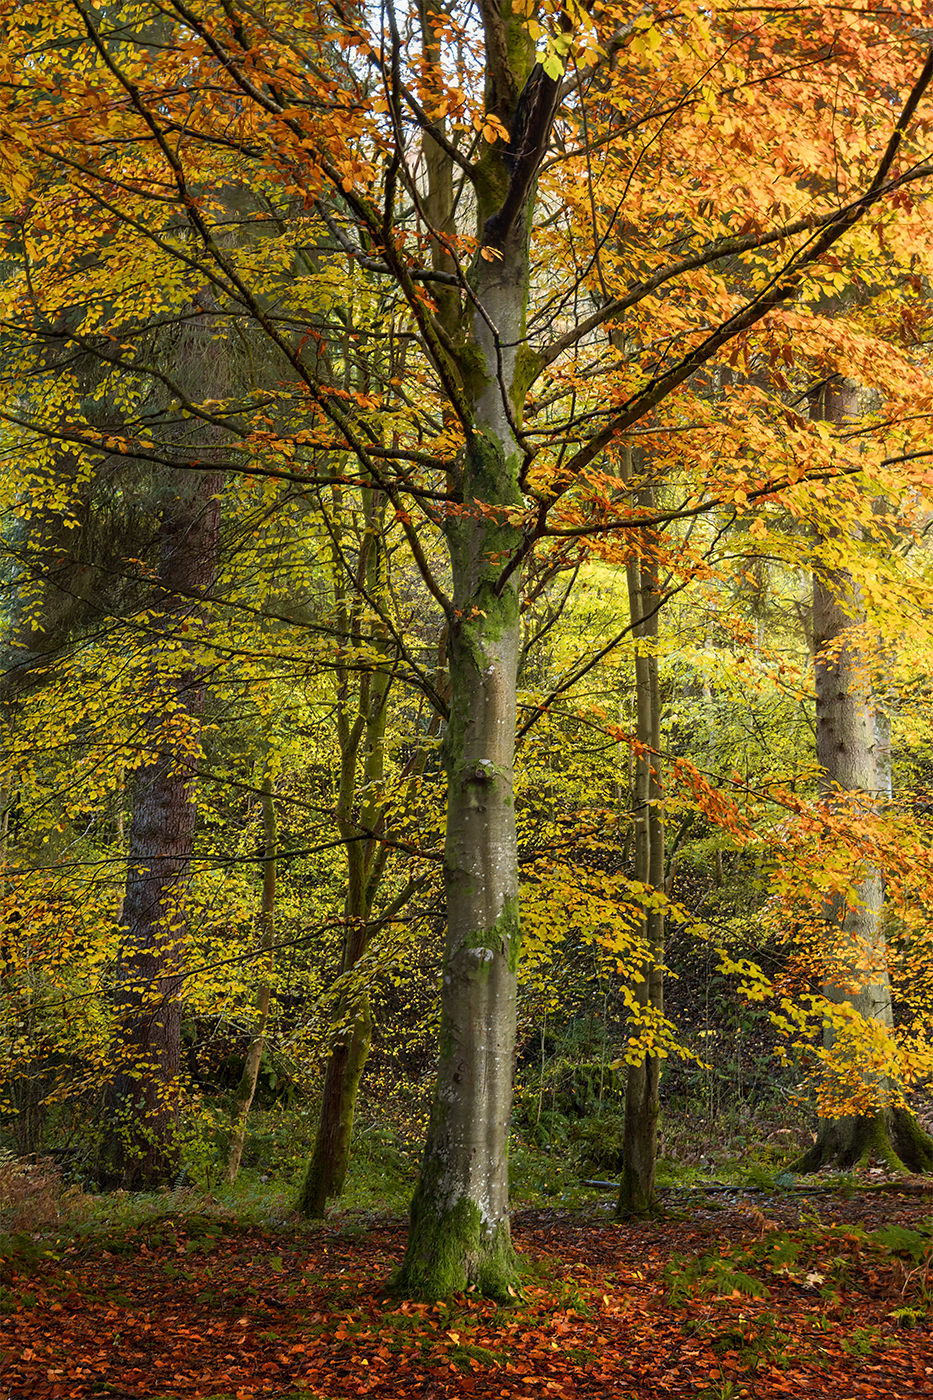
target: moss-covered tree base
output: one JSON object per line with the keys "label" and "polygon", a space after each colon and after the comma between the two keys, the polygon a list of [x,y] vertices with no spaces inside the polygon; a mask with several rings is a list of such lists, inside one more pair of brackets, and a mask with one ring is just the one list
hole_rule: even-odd
{"label": "moss-covered tree base", "polygon": [[623,1166],[619,1194],[615,1215],[616,1219],[627,1219],[635,1217],[657,1217],[663,1213],[653,1183],[647,1190],[636,1169]]}
{"label": "moss-covered tree base", "polygon": [[908,1110],[901,1107],[882,1111],[875,1115],[853,1116],[821,1120],[816,1142],[789,1170],[796,1174],[808,1174],[827,1167],[847,1169],[863,1165],[874,1159],[882,1161],[895,1171],[925,1172],[933,1169],[933,1141]]}
{"label": "moss-covered tree base", "polygon": [[475,1203],[463,1196],[450,1210],[439,1212],[417,1192],[412,1207],[410,1230],[403,1264],[392,1285],[392,1292],[404,1297],[419,1300],[435,1300],[470,1291],[501,1302],[516,1298],[519,1286],[519,1266],[511,1241],[508,1218],[500,1219],[490,1226]]}

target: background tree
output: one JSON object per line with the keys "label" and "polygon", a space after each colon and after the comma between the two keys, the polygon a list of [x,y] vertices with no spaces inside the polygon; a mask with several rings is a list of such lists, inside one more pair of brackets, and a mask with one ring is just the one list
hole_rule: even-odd
{"label": "background tree", "polygon": [[[838,1089],[823,1085],[818,1137],[812,1149],[795,1165],[799,1171],[812,1171],[829,1162],[848,1168],[872,1153],[904,1162],[913,1170],[925,1170],[933,1163],[933,1146],[904,1106],[890,1103],[884,1072],[872,1066],[871,1044],[876,1038],[891,1039],[894,1025],[887,950],[883,922],[883,889],[880,869],[869,866],[851,871],[847,884],[830,892],[825,901],[825,993],[829,1006],[825,1034]],[[881,797],[870,662],[858,638],[865,625],[865,610],[852,575],[843,568],[824,565],[813,570],[813,634],[816,701],[816,751],[821,770],[822,802],[856,824],[873,814]],[[815,417],[843,429],[858,416],[858,387],[833,377],[814,393],[811,410]],[[862,1112],[832,1112],[831,1101],[850,1102],[855,1080],[868,1105]],[[831,557],[841,543],[837,534],[823,539],[823,552]]]}
{"label": "background tree", "polygon": [[[658,651],[659,615],[662,602],[657,561],[643,544],[640,557],[629,561],[626,566],[630,614],[636,639],[635,668],[636,721],[634,766],[634,881],[646,890],[642,927],[644,956],[633,991],[635,1005],[650,1025],[652,1014],[663,1015],[665,844],[661,766],[661,706]],[[656,1212],[658,1205],[654,1182],[660,1109],[660,1059],[649,1050],[639,1062],[627,1065],[622,1173],[618,1206],[619,1214]],[[638,504],[648,516],[657,509],[655,490],[649,478],[638,491]]]}

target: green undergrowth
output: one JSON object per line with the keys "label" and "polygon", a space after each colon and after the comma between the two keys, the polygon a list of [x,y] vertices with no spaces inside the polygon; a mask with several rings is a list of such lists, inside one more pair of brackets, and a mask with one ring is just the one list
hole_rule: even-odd
{"label": "green undergrowth", "polygon": [[[5,1211],[0,1227],[6,1230],[14,1252],[32,1249],[25,1237],[54,1249],[57,1240],[116,1234],[171,1215],[200,1216],[231,1228],[255,1226],[276,1232],[317,1228],[294,1213],[294,1201],[307,1158],[313,1114],[307,1107],[277,1107],[251,1115],[243,1168],[234,1186],[222,1179],[220,1151],[209,1132],[188,1132],[185,1161],[174,1188],[144,1193],[98,1193],[78,1180],[60,1176],[53,1192],[49,1171],[36,1175],[37,1199],[26,1198],[20,1213]],[[518,1103],[510,1148],[510,1195],[513,1211],[554,1208],[611,1215],[618,1179],[617,1162],[622,1120],[617,1101],[595,1098],[593,1074],[567,1078],[567,1096],[572,1091],[593,1110],[581,1119],[571,1116],[575,1100],[568,1096],[566,1116],[525,1095]],[[666,1128],[661,1135],[668,1148],[658,1160],[656,1180],[667,1212],[679,1209],[678,1192],[710,1186],[756,1187],[766,1192],[794,1188],[799,1182],[787,1174],[787,1163],[799,1152],[800,1140],[767,1126],[779,1136],[746,1149],[744,1139],[699,1123],[692,1138]],[[327,1224],[349,1239],[363,1235],[375,1222],[407,1216],[417,1179],[421,1144],[410,1124],[383,1121],[374,1115],[361,1115],[354,1129],[351,1164],[343,1195],[329,1205]],[[820,1177],[821,1184],[850,1192],[857,1184],[851,1176]],[[711,1192],[707,1204],[714,1209],[720,1196]],[[27,1172],[20,1185],[32,1183]]]}
{"label": "green undergrowth", "polygon": [[[236,1185],[232,1189],[225,1179],[225,1136],[216,1123],[217,1114],[202,1113],[190,1124],[183,1161],[182,1179],[230,1204],[248,1205],[251,1198],[280,1197],[291,1201],[297,1194],[313,1144],[316,1117],[314,1107],[280,1107],[251,1113],[242,1166]],[[411,1140],[402,1129],[391,1122],[361,1115],[354,1125],[350,1166],[343,1196],[360,1209],[406,1210],[417,1174],[421,1143]]]}
{"label": "green undergrowth", "polygon": [[8,1264],[15,1263],[20,1270],[37,1265],[45,1260],[58,1258],[55,1248],[56,1241],[45,1239],[23,1232],[0,1233],[0,1255]]}
{"label": "green undergrowth", "polygon": [[894,1225],[869,1232],[860,1226],[805,1225],[793,1230],[764,1229],[759,1239],[732,1245],[725,1242],[693,1259],[674,1257],[662,1272],[669,1303],[678,1307],[693,1299],[743,1297],[769,1301],[782,1283],[816,1293],[829,1305],[844,1308],[848,1291],[859,1288],[861,1279],[880,1267],[889,1267],[904,1302],[888,1316],[907,1327],[929,1314],[933,1305],[933,1224],[915,1228]]}
{"label": "green undergrowth", "polygon": [[[26,1236],[53,1242],[59,1238],[105,1235],[176,1215],[190,1218],[198,1215],[232,1226],[259,1226],[268,1230],[293,1230],[304,1226],[293,1207],[305,1160],[299,1123],[294,1125],[299,1146],[287,1154],[284,1146],[296,1113],[279,1111],[259,1114],[259,1148],[253,1140],[248,1156],[253,1165],[242,1168],[234,1185],[218,1179],[213,1163],[207,1171],[202,1157],[188,1157],[175,1185],[150,1192],[114,1191],[103,1193],[60,1179],[53,1197],[43,1177],[43,1211],[38,1213],[27,1199],[25,1210],[3,1211],[4,1238]],[[416,1149],[390,1127],[369,1123],[355,1133],[353,1154],[344,1193],[331,1207],[331,1219],[344,1222],[348,1233],[366,1228],[375,1218],[398,1217],[407,1211],[417,1177]],[[261,1146],[275,1144],[268,1157],[261,1155]]]}
{"label": "green undergrowth", "polygon": [[783,1325],[780,1316],[762,1309],[753,1317],[730,1318],[726,1320],[713,1317],[690,1318],[683,1326],[684,1334],[707,1344],[718,1358],[735,1357],[744,1370],[754,1370],[761,1361],[779,1367],[787,1366],[794,1359],[800,1359],[800,1352],[793,1333]]}
{"label": "green undergrowth", "polygon": [[510,1201],[513,1209],[532,1208],[538,1206],[559,1206],[570,1209],[587,1207],[607,1198],[601,1189],[587,1186],[574,1165],[562,1154],[526,1142],[516,1135],[513,1139],[510,1152]]}

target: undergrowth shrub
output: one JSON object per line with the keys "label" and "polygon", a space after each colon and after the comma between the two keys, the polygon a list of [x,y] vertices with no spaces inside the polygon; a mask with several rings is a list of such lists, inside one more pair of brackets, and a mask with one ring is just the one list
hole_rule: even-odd
{"label": "undergrowth shrub", "polygon": [[4,1150],[0,1155],[0,1219],[4,1228],[12,1233],[30,1232],[58,1222],[60,1216],[59,1204],[63,1188],[61,1173],[52,1158],[22,1158]]}

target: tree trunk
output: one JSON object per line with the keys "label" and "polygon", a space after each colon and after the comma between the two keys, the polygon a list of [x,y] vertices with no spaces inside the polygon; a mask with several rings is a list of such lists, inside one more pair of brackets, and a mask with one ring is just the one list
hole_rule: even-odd
{"label": "tree trunk", "polygon": [[[236,1181],[245,1143],[248,1117],[255,1095],[268,1026],[271,997],[271,986],[269,980],[262,980],[257,990],[256,1003],[256,1022],[240,1081],[233,1097],[232,1126],[226,1166],[226,1178],[231,1184]],[[276,865],[277,830],[271,778],[267,775],[263,782],[263,879],[260,915],[260,948],[271,974],[277,872]]]}
{"label": "tree trunk", "polygon": [[[657,649],[658,631],[658,579],[656,559],[647,554],[641,561],[633,560],[626,566],[630,611],[636,643],[635,668],[638,753],[635,764],[635,880],[658,895],[665,891],[664,823],[660,804],[662,793],[660,766],[660,698]],[[660,1108],[660,1058],[649,1053],[627,1069],[623,1139],[623,1165],[617,1208],[618,1217],[658,1213],[659,1207],[655,1184]],[[644,909],[641,926],[645,952],[639,979],[631,988],[639,1011],[663,1014],[664,909],[653,906]],[[639,504],[649,512],[654,509],[654,489],[646,485],[639,493]]]}
{"label": "tree trunk", "polygon": [[873,1159],[881,1161],[892,1170],[933,1171],[933,1144],[912,1113],[902,1106],[887,1106],[875,1112],[820,1119],[817,1140],[805,1155],[792,1165],[791,1171],[801,1174],[815,1172],[826,1166],[844,1170],[864,1164]]}
{"label": "tree trunk", "polygon": [[[816,1143],[791,1169],[806,1173],[827,1165],[849,1168],[874,1156],[918,1170],[933,1165],[933,1145],[906,1110],[891,1105],[891,1087],[872,1063],[865,1023],[873,1023],[885,1037],[893,1032],[893,1017],[882,916],[883,894],[879,870],[869,868],[851,887],[828,896],[824,909],[824,995],[832,1005],[846,1007],[856,1014],[851,1021],[826,1019],[824,1047],[832,1056],[819,1091],[822,1102]],[[822,770],[822,797],[828,808],[852,810],[855,817],[874,806],[878,792],[875,728],[869,669],[857,643],[846,639],[846,633],[864,619],[864,609],[850,573],[833,564],[813,572],[813,620],[817,758]],[[826,383],[811,402],[811,416],[839,425],[856,410],[856,388],[839,379]],[[855,1096],[870,1105],[862,1112],[833,1111],[833,1100],[843,1106],[855,1086]]]}
{"label": "tree trunk", "polygon": [[[186,934],[185,894],[193,849],[196,809],[191,797],[191,753],[196,746],[205,688],[198,670],[186,657],[179,667],[169,651],[163,670],[158,646],[153,661],[153,701],[158,694],[161,710],[152,714],[147,725],[154,753],[136,772],[126,893],[122,916],[126,929],[116,1000],[115,1074],[107,1095],[107,1118],[101,1162],[101,1181],[131,1189],[148,1189],[173,1179],[179,1168],[178,1126],[182,972]],[[159,587],[167,598],[157,625],[165,644],[175,643],[184,628],[196,631],[204,615],[190,597],[208,590],[214,581],[219,536],[221,473],[198,474],[172,471],[160,529]]]}
{"label": "tree trunk", "polygon": [[451,712],[444,748],[448,795],[445,872],[448,924],[441,993],[442,1003],[438,1074],[420,1178],[412,1206],[409,1239],[399,1285],[410,1296],[442,1297],[474,1287],[488,1296],[507,1297],[515,1270],[509,1231],[507,1149],[511,1108],[519,943],[518,886],[513,797],[513,765],[519,637],[517,593],[511,585],[498,597],[492,587],[501,568],[491,561],[516,543],[505,539],[505,529],[468,517],[448,530],[457,588],[449,651],[452,691]]}
{"label": "tree trunk", "polygon": [[[391,674],[384,626],[375,620],[366,639],[361,638],[361,593],[349,600],[340,583],[339,559],[335,559],[336,599],[341,631],[357,651],[362,640],[385,657],[385,668],[359,674],[351,668],[338,670],[337,726],[341,765],[337,813],[347,865],[347,886],[344,904],[345,932],[340,975],[346,980],[367,950],[371,938],[373,908],[386,863],[389,848],[377,838],[384,820],[385,738]],[[354,1113],[359,1086],[372,1043],[373,1021],[368,990],[357,987],[340,994],[336,1011],[337,1037],[328,1059],[317,1132],[296,1205],[308,1218],[323,1218],[329,1198],[341,1195],[349,1166]],[[384,533],[385,499],[378,493],[365,493],[366,530],[361,548],[360,570],[369,598],[383,596],[388,585]],[[349,712],[354,683],[357,687],[356,714]],[[340,492],[334,491],[335,512],[340,512]]]}
{"label": "tree trunk", "polygon": [[[450,714],[443,749],[448,798],[444,871],[447,908],[438,1073],[418,1186],[413,1200],[407,1249],[397,1286],[408,1295],[437,1299],[472,1288],[501,1299],[515,1292],[516,1266],[509,1229],[507,1151],[511,1109],[520,935],[513,779],[517,673],[520,645],[518,569],[503,577],[503,563],[518,552],[523,538],[512,518],[521,512],[520,472],[525,454],[515,436],[523,393],[521,360],[529,279],[528,232],[532,199],[528,190],[514,208],[515,171],[501,210],[492,214],[504,194],[502,157],[489,152],[490,205],[479,207],[482,248],[470,274],[474,298],[462,363],[470,416],[459,481],[462,506],[444,521],[453,585],[448,652],[451,686]],[[517,44],[525,43],[512,20]]]}

